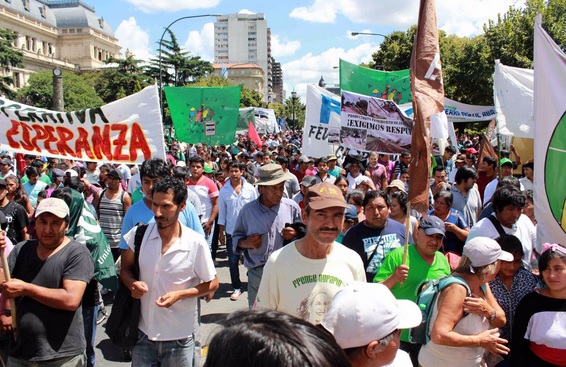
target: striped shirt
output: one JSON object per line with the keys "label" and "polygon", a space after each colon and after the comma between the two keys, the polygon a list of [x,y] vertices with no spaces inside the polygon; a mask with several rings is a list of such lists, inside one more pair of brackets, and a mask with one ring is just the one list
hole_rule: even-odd
{"label": "striped shirt", "polygon": [[99,220],[102,230],[106,236],[109,244],[111,248],[118,248],[119,246],[121,235],[121,229],[124,216],[124,205],[123,203],[124,191],[120,188],[120,194],[115,198],[111,200],[106,197],[106,191],[101,192],[99,207]]}

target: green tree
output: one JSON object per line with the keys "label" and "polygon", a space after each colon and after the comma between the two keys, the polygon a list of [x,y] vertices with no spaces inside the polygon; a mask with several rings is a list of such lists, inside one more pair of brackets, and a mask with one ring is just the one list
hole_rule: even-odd
{"label": "green tree", "polygon": [[303,104],[298,96],[291,96],[285,100],[285,113],[287,117],[287,123],[291,129],[303,129],[304,125],[306,113],[306,108],[305,104]]}
{"label": "green tree", "polygon": [[257,92],[253,90],[246,88],[242,84],[242,89],[240,101],[240,107],[266,107],[267,105],[262,99],[261,95]]}
{"label": "green tree", "polygon": [[15,97],[15,93],[10,87],[14,82],[13,76],[11,74],[11,69],[14,67],[18,67],[23,65],[23,53],[12,46],[17,36],[14,32],[0,28],[0,66],[1,64],[5,75],[0,77],[0,94],[12,99]]}
{"label": "green tree", "polygon": [[127,51],[124,59],[111,57],[104,62],[110,66],[108,68],[99,73],[99,77],[95,79],[95,87],[101,97],[105,102],[109,103],[140,91],[148,85],[150,80],[147,76],[143,74],[143,68],[138,65],[143,60],[135,59],[133,54]]}
{"label": "green tree", "polygon": [[408,69],[410,66],[410,62],[414,37],[416,33],[416,26],[414,25],[405,32],[399,31],[393,32],[386,37],[382,43],[379,50],[372,55],[373,62],[370,62],[369,67],[373,69],[378,69],[388,71],[392,71]]}
{"label": "green tree", "polygon": [[275,110],[274,111],[275,115],[278,119],[282,117],[283,117],[283,115],[287,116],[286,113],[285,105],[281,103],[277,102],[271,102],[273,103],[269,103],[267,108]]}
{"label": "green tree", "polygon": [[[211,63],[203,60],[198,56],[190,56],[190,52],[184,50],[178,42],[177,38],[171,30],[167,30],[171,40],[163,39],[158,45],[161,50],[161,77],[163,85],[182,86],[195,81],[200,78],[208,74],[211,74],[214,70]],[[151,64],[146,71],[146,75],[159,80],[160,76],[159,57],[151,60]]]}
{"label": "green tree", "polygon": [[[64,106],[66,111],[78,110],[99,107],[105,103],[97,94],[93,86],[88,83],[85,78],[73,72],[63,71],[63,88]],[[41,71],[31,75],[28,81],[28,85],[17,92],[17,100],[23,103],[42,108],[51,109],[53,104],[52,102],[53,90],[53,77],[51,71]]]}

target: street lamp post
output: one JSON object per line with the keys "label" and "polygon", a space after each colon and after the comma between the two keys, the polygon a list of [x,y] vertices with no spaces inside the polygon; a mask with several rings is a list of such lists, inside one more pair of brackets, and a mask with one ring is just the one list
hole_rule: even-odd
{"label": "street lamp post", "polygon": [[351,32],[351,35],[354,36],[362,35],[377,36],[381,36],[385,38],[388,38],[388,36],[379,33],[363,32]]}
{"label": "street lamp post", "polygon": [[179,21],[189,19],[207,17],[216,17],[222,15],[216,14],[205,14],[203,15],[186,16],[177,19],[170,23],[165,29],[160,38],[159,43],[159,51],[158,62],[159,76],[160,98],[160,104],[163,115],[163,96],[162,73],[162,42],[164,37],[166,33],[170,28],[172,26]]}
{"label": "street lamp post", "polygon": [[293,126],[292,130],[296,130],[297,127],[296,120],[295,101],[296,103],[297,92],[293,90],[291,93],[291,103],[292,121],[293,121],[292,126]]}

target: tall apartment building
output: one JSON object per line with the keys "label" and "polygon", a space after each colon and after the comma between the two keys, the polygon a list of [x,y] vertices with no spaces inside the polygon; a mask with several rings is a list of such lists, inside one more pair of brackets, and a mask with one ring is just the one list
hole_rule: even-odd
{"label": "tall apartment building", "polygon": [[275,102],[284,103],[285,98],[283,86],[283,74],[280,62],[276,62],[272,57],[272,101]]}
{"label": "tall apartment building", "polygon": [[272,94],[271,46],[271,33],[263,13],[256,14],[233,14],[218,16],[215,23],[214,32],[214,43],[215,63],[222,64],[256,64],[260,66],[266,77],[267,81],[264,86],[261,94],[264,101],[269,102],[269,98]]}
{"label": "tall apartment building", "polygon": [[112,56],[119,56],[120,48],[112,30],[102,17],[96,15],[94,8],[79,0],[1,0],[0,5],[0,27],[15,32],[18,36],[13,46],[23,51],[23,67],[13,69],[14,87],[19,88],[25,85],[31,73],[43,70],[52,70],[57,67],[64,70],[71,70],[75,71],[96,69],[105,66],[104,60]]}

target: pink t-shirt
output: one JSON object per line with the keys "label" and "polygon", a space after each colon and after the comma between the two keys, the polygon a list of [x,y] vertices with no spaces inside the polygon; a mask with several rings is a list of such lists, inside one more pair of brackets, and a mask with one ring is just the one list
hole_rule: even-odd
{"label": "pink t-shirt", "polygon": [[202,210],[203,215],[200,222],[204,223],[208,221],[211,215],[213,206],[211,198],[215,198],[219,196],[218,188],[214,181],[209,178],[203,175],[197,183],[195,183],[189,180],[188,187],[192,191],[198,196],[202,206]]}
{"label": "pink t-shirt", "polygon": [[369,172],[370,171],[372,180],[377,189],[383,189],[382,186],[382,177],[385,176],[388,178],[385,166],[379,163],[377,163],[375,167],[371,168],[372,167],[368,167]]}

